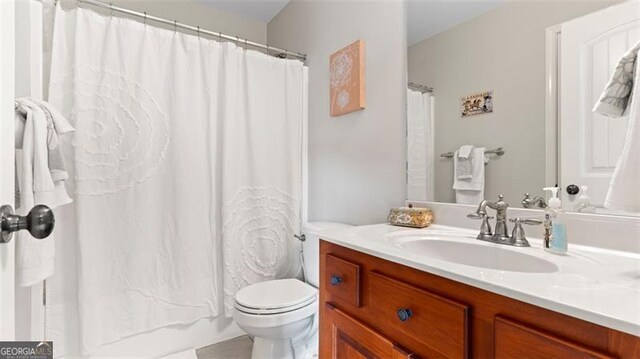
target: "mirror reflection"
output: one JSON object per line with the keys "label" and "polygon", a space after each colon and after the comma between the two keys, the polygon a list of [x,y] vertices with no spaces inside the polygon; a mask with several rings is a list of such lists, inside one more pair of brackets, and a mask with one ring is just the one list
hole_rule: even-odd
{"label": "mirror reflection", "polygon": [[408,41],[407,138],[408,201],[430,201],[476,205],[484,199],[495,200],[501,194],[512,207],[545,208],[549,197],[542,188],[558,186],[564,210],[592,213],[640,215],[639,187],[631,175],[638,172],[638,159],[630,157],[640,139],[632,139],[630,86],[633,79],[627,73],[616,74],[616,67],[624,66],[626,54],[628,68],[634,66],[640,38],[640,16],[637,2],[409,2]]}

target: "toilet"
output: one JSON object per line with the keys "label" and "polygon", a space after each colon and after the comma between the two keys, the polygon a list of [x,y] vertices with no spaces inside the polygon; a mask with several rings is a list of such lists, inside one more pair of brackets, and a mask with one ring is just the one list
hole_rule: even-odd
{"label": "toilet", "polygon": [[346,224],[330,222],[313,222],[305,225],[302,230],[306,237],[302,244],[305,278],[307,283],[294,278],[266,281],[248,286],[238,291],[235,296],[233,317],[238,326],[254,338],[254,344],[252,354],[252,359],[265,358],[290,358],[301,359],[317,357],[318,347],[318,318],[319,254],[319,231],[351,227]]}

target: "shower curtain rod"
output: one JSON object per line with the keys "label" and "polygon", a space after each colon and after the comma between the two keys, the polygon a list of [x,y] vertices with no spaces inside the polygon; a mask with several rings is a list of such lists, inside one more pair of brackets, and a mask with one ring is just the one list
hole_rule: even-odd
{"label": "shower curtain rod", "polygon": [[203,34],[234,42],[240,45],[250,46],[259,49],[266,50],[267,54],[271,51],[276,52],[275,57],[286,58],[289,56],[305,61],[306,59],[306,54],[299,53],[250,41],[246,39],[242,39],[236,36],[231,36],[217,32],[202,29],[198,26],[193,26],[178,22],[175,20],[169,20],[146,14],[146,12],[138,12],[103,2],[94,0],[77,0],[77,4],[87,4],[122,13],[144,19],[145,21],[150,20],[175,27],[189,30],[197,33],[198,35]]}
{"label": "shower curtain rod", "polygon": [[409,82],[408,85],[409,88],[413,90],[419,91],[423,93],[432,93],[434,92],[434,88],[432,87],[422,85],[411,82]]}

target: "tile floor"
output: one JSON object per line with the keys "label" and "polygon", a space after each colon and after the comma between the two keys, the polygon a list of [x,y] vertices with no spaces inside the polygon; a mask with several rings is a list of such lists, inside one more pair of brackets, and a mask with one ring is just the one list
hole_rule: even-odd
{"label": "tile floor", "polygon": [[195,350],[198,359],[250,359],[253,345],[253,342],[249,336],[246,335]]}

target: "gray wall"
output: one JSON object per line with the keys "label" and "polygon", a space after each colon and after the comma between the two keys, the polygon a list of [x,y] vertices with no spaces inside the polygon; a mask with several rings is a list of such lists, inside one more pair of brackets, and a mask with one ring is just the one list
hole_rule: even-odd
{"label": "gray wall", "polygon": [[[451,188],[453,177],[453,160],[440,160],[439,153],[456,150],[462,144],[484,145],[489,148],[504,147],[507,154],[487,165],[485,198],[492,199],[502,192],[510,204],[518,207],[525,191],[541,196],[545,182],[545,28],[607,6],[613,2],[540,2],[510,2],[509,3],[410,47],[408,53],[408,74],[411,81],[435,87],[436,104],[435,109],[435,183],[436,201],[455,202],[455,195]],[[463,118],[459,115],[460,97],[486,90],[494,90],[494,113]]]}
{"label": "gray wall", "polygon": [[[406,6],[401,0],[381,2],[351,1],[292,1],[268,25],[268,40],[270,45],[291,49],[308,54],[309,78],[309,157],[309,220],[331,220],[357,224],[365,224],[385,221],[390,207],[402,205],[406,192],[405,165],[405,141],[406,35]],[[366,109],[339,117],[331,118],[329,112],[329,55],[359,38],[366,41]]]}
{"label": "gray wall", "polygon": [[142,12],[146,11],[149,14],[164,18],[175,20],[194,26],[199,26],[204,29],[220,32],[230,35],[262,43],[266,42],[267,38],[267,24],[258,20],[248,18],[218,10],[212,5],[208,5],[202,1],[188,0],[109,0],[115,5],[119,5],[125,8]]}

